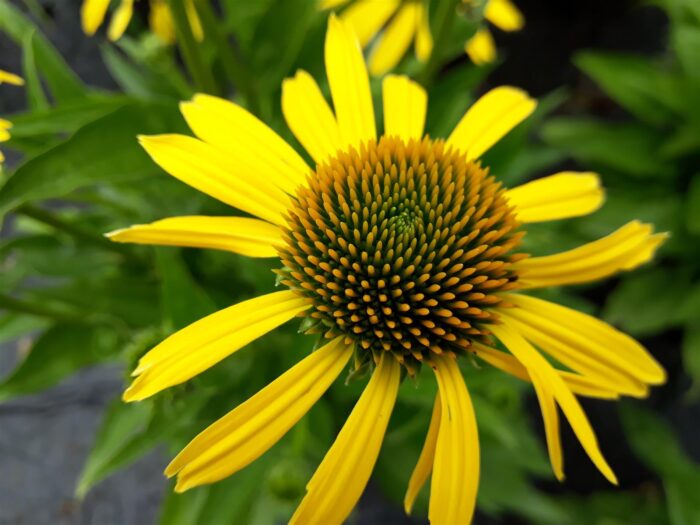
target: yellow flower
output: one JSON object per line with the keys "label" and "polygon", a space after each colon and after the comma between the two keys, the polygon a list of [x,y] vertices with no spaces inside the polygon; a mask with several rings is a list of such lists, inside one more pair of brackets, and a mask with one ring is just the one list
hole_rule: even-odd
{"label": "yellow flower", "polygon": [[[172,44],[175,40],[175,31],[171,13],[165,0],[150,0],[150,8],[149,23],[152,31],[166,44]],[[111,0],[83,0],[81,15],[83,30],[89,36],[93,36],[103,23]],[[117,41],[122,36],[129,24],[133,15],[133,8],[134,0],[121,0],[119,6],[113,14],[107,32],[108,38],[113,41]],[[198,41],[203,40],[203,30],[193,0],[185,0],[185,7],[192,33]]]}
{"label": "yellow flower", "polygon": [[[416,57],[422,62],[426,61],[432,52],[433,42],[428,19],[427,4],[422,0],[356,0],[342,12],[341,19],[352,26],[363,48],[367,46],[386,24],[386,29],[382,34],[369,59],[369,70],[372,75],[379,76],[393,69],[401,60],[410,46],[414,41]],[[321,0],[320,9],[333,9],[348,3],[348,0]]]}
{"label": "yellow flower", "polygon": [[[514,4],[509,0],[487,0],[484,10],[484,18],[503,31],[509,32],[521,30],[524,27],[525,21],[523,16]],[[482,28],[477,31],[473,37],[466,42],[465,47],[465,51],[473,62],[477,65],[493,62],[496,58],[496,46],[490,31],[486,28]],[[474,0],[464,0],[465,3],[472,3]]]}
{"label": "yellow flower", "polygon": [[18,86],[24,86],[24,81],[21,77],[17,75],[0,69],[0,85],[4,83],[10,84]]}
{"label": "yellow flower", "polygon": [[[633,221],[605,238],[559,254],[529,258],[516,252],[524,232],[521,225],[585,215],[601,207],[604,197],[597,174],[562,172],[506,191],[477,159],[533,111],[537,103],[519,89],[501,86],[487,93],[470,108],[446,141],[423,135],[428,100],[424,89],[404,76],[387,76],[383,82],[384,133],[378,140],[372,98],[362,51],[349,23],[331,16],[325,43],[326,69],[335,113],[312,77],[303,70],[283,83],[282,108],[288,126],[315,162],[313,169],[280,136],[237,104],[200,94],[180,107],[196,138],[173,134],[139,138],[154,161],[177,179],[255,217],[174,217],[109,233],[113,241],[220,249],[255,257],[280,257],[279,279],[288,289],[247,300],[204,318],[169,337],[141,358],[123,399],[136,402],[192,378],[293,317],[304,316],[309,333],[323,334],[328,342],[194,438],[166,468],[167,476],[177,476],[177,492],[220,480],[249,465],[280,439],[328,389],[355,354],[355,363],[373,370],[370,380],[335,441],[308,484],[306,494],[292,518],[293,523],[342,523],[359,499],[374,467],[400,384],[402,366],[412,375],[422,363],[433,368],[439,389],[426,442],[408,486],[405,505],[407,512],[432,470],[429,518],[435,524],[469,523],[474,510],[479,476],[479,445],[475,414],[456,358],[470,354],[532,384],[541,404],[552,467],[558,479],[563,477],[558,404],[591,460],[612,483],[617,482],[575,395],[606,399],[647,395],[650,386],[665,381],[664,371],[636,341],[593,317],[520,292],[530,289],[587,282],[648,262],[664,238],[648,225]],[[568,368],[557,369],[544,354]],[[496,338],[508,351],[495,349]]]}

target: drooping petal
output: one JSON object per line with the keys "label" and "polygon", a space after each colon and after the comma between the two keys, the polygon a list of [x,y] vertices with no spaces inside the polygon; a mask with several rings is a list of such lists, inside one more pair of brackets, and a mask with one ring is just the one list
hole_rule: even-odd
{"label": "drooping petal", "polygon": [[4,70],[0,69],[0,84],[6,83],[18,86],[24,85],[24,79],[18,75]]}
{"label": "drooping petal", "polygon": [[480,466],[477,424],[471,400],[455,359],[446,355],[432,357],[432,365],[437,378],[441,402],[441,417],[436,446],[431,485],[429,508],[429,518],[431,523],[437,525],[470,523],[474,512],[478,487]]}
{"label": "drooping petal", "polygon": [[525,20],[522,14],[513,3],[511,0],[489,0],[485,7],[484,13],[484,17],[490,22],[500,29],[508,32],[521,30],[525,24]]}
{"label": "drooping petal", "polygon": [[338,123],[315,80],[306,71],[298,70],[294,78],[284,79],[282,89],[282,109],[287,124],[292,132],[316,163],[320,164],[337,153],[344,145],[341,139]]}
{"label": "drooping petal", "polygon": [[556,403],[551,391],[544,387],[540,381],[534,380],[532,383],[536,393],[542,414],[545,431],[546,439],[551,466],[557,480],[564,481],[563,461],[563,457],[560,434],[559,416]]}
{"label": "drooping petal", "polygon": [[107,237],[116,242],[155,245],[190,247],[225,250],[251,257],[277,257],[277,247],[282,246],[283,242],[279,228],[267,222],[251,218],[235,217],[183,216],[163,219],[149,224],[136,225],[108,233]]}
{"label": "drooping petal", "polygon": [[398,9],[401,3],[400,0],[385,0],[378,2],[375,0],[357,0],[345,9],[339,17],[352,26],[363,49],[381,29],[389,19]]}
{"label": "drooping petal", "polygon": [[235,162],[224,152],[216,147],[191,137],[180,135],[158,135],[156,136],[140,136],[138,140],[155,162],[167,172],[185,183],[223,202],[276,224],[284,224],[283,214],[288,207],[289,197],[281,190],[268,181],[257,176],[254,171]]}
{"label": "drooping petal", "polygon": [[416,498],[432,471],[442,411],[442,404],[439,393],[436,396],[429,427],[421,453],[410,479],[404,500],[404,509],[406,514],[410,514]]}
{"label": "drooping petal", "polygon": [[307,493],[291,519],[289,524],[319,524],[330,525],[343,523],[361,496],[375,464],[397,395],[400,382],[401,367],[391,354],[385,352],[364,391],[330,449],[307,485]]}
{"label": "drooping petal", "polygon": [[[617,484],[617,480],[615,475],[600,451],[595,434],[577,399],[567,387],[562,379],[547,360],[514,329],[507,323],[499,325],[494,325],[490,328],[496,336],[526,368],[533,382],[548,395],[553,396],[565,415],[579,441],[589,457],[603,475],[613,484]],[[552,461],[553,466],[562,464],[556,456]],[[547,406],[543,410],[543,415],[546,411],[551,416],[551,407]],[[552,430],[550,421],[550,431]]]}
{"label": "drooping petal", "polygon": [[433,46],[433,40],[429,23],[428,11],[423,3],[418,5],[419,12],[415,42],[415,51],[417,59],[422,62],[426,62],[429,58],[432,52]]}
{"label": "drooping petal", "polygon": [[493,62],[497,58],[496,44],[490,31],[486,28],[482,28],[475,33],[465,44],[465,51],[473,63],[478,66]]}
{"label": "drooping petal", "polygon": [[554,255],[531,258],[519,262],[515,265],[520,276],[519,282],[522,288],[536,288],[584,283],[611,276],[621,271],[633,269],[649,261],[657,249],[667,237],[667,234],[653,234],[653,226],[636,221],[632,221],[606,237],[586,244],[574,249]]}
{"label": "drooping petal", "polygon": [[94,35],[103,22],[111,0],[84,0],[81,7],[81,20],[84,33],[89,36]]}
{"label": "drooping petal", "polygon": [[112,15],[107,33],[109,40],[116,41],[123,35],[129,24],[133,15],[133,0],[121,0],[119,7],[117,9]]}
{"label": "drooping petal", "polygon": [[376,139],[376,130],[373,105],[367,70],[359,43],[351,26],[339,19],[334,15],[330,15],[325,44],[325,65],[338,124],[343,145],[350,145],[356,147],[369,140]]}
{"label": "drooping petal", "polygon": [[385,135],[396,135],[406,142],[410,139],[421,140],[423,133],[427,108],[427,94],[422,87],[405,76],[388,75],[383,81],[383,98]]}
{"label": "drooping petal", "polygon": [[[569,389],[577,395],[602,399],[618,399],[620,396],[618,392],[610,389],[608,385],[594,378],[566,371],[558,371],[557,372],[564,381]],[[475,341],[470,348],[479,357],[493,366],[515,377],[524,381],[532,381],[525,367],[515,358],[511,355],[489,347]]]}
{"label": "drooping petal", "polygon": [[532,223],[577,217],[589,214],[600,208],[603,204],[605,195],[600,183],[600,179],[597,174],[589,172],[562,172],[532,181],[507,191],[506,194],[511,204],[515,207],[518,220],[524,223]]}
{"label": "drooping petal", "polygon": [[420,15],[420,6],[416,1],[404,3],[381,36],[369,59],[369,71],[374,76],[379,76],[393,69],[401,60],[407,51],[416,34]]}
{"label": "drooping petal", "polygon": [[589,376],[611,381],[613,388],[622,393],[627,393],[621,387],[626,386],[631,389],[642,387],[640,394],[646,393],[645,384],[655,385],[665,382],[665,371],[637,341],[602,321],[581,312],[544,300],[520,294],[508,294],[508,300],[518,307],[502,310],[505,316],[517,322],[519,331],[528,339],[568,367]]}
{"label": "drooping petal", "polygon": [[249,170],[250,176],[268,180],[288,193],[293,194],[300,185],[305,183],[306,177],[310,170],[305,162],[290,145],[259,119],[237,104],[214,96],[198,94],[192,100],[181,104],[181,111],[191,129],[200,139],[225,151],[233,162],[240,165],[242,169]]}
{"label": "drooping petal", "polygon": [[301,419],[336,379],[349,360],[353,350],[352,346],[344,344],[342,338],[337,338],[311,354],[245,402],[211,425],[192,440],[170,463],[165,472],[168,477],[178,474],[176,491],[181,492],[202,484],[215,482],[233,474],[248,465],[268,450],[295,424]]}
{"label": "drooping petal", "polygon": [[239,303],[210,315],[173,334],[143,356],[133,374],[136,378],[124,393],[123,398],[127,402],[141,400],[167,388],[186,381],[214,365],[251,342],[288,321],[301,312],[309,308],[309,302],[290,290],[272,293]]}
{"label": "drooping petal", "polygon": [[536,101],[528,96],[523,90],[513,87],[503,86],[491,90],[480,98],[465,114],[448,139],[448,144],[459,149],[464,152],[470,160],[477,159],[504,136],[533,112],[536,106]]}

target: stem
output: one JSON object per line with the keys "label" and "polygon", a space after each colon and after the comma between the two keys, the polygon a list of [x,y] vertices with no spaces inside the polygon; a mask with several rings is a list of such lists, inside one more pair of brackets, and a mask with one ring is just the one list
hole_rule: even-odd
{"label": "stem", "polygon": [[460,0],[442,0],[438,6],[435,17],[436,22],[434,26],[436,28],[432,52],[428,60],[419,76],[419,80],[424,87],[429,87],[442,64],[442,54],[445,44],[448,40],[456,17],[456,7]]}
{"label": "stem", "polygon": [[231,83],[242,92],[245,98],[247,109],[259,117],[260,108],[256,90],[254,86],[254,80],[249,71],[247,66],[231,46],[224,33],[208,0],[204,0],[196,3],[197,10],[206,33],[214,39],[217,50],[220,54],[224,70]]}
{"label": "stem", "polygon": [[218,88],[211,72],[206,65],[200,52],[200,46],[195,40],[189,22],[183,0],[167,0],[171,11],[175,28],[177,43],[186,66],[198,91],[218,95]]}
{"label": "stem", "polygon": [[0,307],[9,310],[26,314],[53,319],[58,321],[69,322],[76,322],[80,323],[85,322],[85,316],[73,315],[53,310],[44,306],[28,302],[2,294],[0,294]]}

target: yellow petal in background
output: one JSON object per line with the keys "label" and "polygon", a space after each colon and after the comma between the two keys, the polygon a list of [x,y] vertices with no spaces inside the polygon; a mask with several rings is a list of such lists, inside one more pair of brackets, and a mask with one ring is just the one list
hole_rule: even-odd
{"label": "yellow petal in background", "polygon": [[[492,325],[491,329],[494,334],[525,367],[533,381],[538,383],[538,388],[542,389],[547,396],[552,396],[560,406],[579,441],[589,457],[603,475],[613,484],[617,484],[617,480],[615,475],[600,451],[595,434],[586,416],[577,400],[548,361],[515,330],[506,323],[499,325]],[[561,458],[551,458],[553,466],[561,465]],[[542,409],[551,417],[551,406],[546,406]],[[553,444],[549,451],[556,450],[557,445]],[[551,421],[549,431],[553,430]],[[560,472],[556,476],[564,474]]]}
{"label": "yellow petal in background", "polygon": [[185,11],[192,34],[198,42],[202,42],[204,39],[204,33],[202,25],[198,14],[196,8],[195,4],[195,0],[184,0],[184,5]]}
{"label": "yellow petal in background", "polygon": [[174,23],[171,12],[167,4],[164,0],[151,0],[150,4],[149,23],[151,29],[160,39],[164,43],[169,45],[174,43],[176,37]]}
{"label": "yellow petal in background", "polygon": [[521,261],[516,264],[522,288],[536,288],[584,283],[611,276],[620,271],[633,269],[649,261],[657,249],[667,237],[667,234],[653,234],[653,226],[636,221],[632,221],[606,237],[571,250],[554,255],[532,258]]}
{"label": "yellow petal in background", "polygon": [[473,63],[477,66],[493,62],[497,56],[496,46],[491,32],[485,28],[481,28],[465,43],[465,51]]}
{"label": "yellow petal in background", "polygon": [[181,103],[181,111],[191,129],[200,139],[219,148],[227,153],[231,162],[248,171],[249,176],[269,181],[288,193],[293,194],[299,186],[305,183],[309,168],[296,151],[263,122],[240,106],[227,100],[208,95],[198,94],[189,102]]}
{"label": "yellow petal in background", "polygon": [[0,69],[0,85],[4,83],[20,86],[24,85],[24,81],[23,78],[13,73]]}
{"label": "yellow petal in background", "polygon": [[404,500],[404,509],[406,514],[410,514],[416,498],[432,471],[442,411],[442,403],[439,393],[436,396],[429,427],[421,453],[409,481],[408,486]]}
{"label": "yellow petal in background", "polygon": [[148,224],[136,225],[106,234],[113,242],[205,248],[225,250],[251,257],[277,257],[277,247],[284,245],[279,228],[267,222],[252,218],[236,217],[182,216],[164,219]]}
{"label": "yellow petal in background", "polygon": [[488,0],[484,12],[484,17],[490,22],[500,29],[508,32],[521,30],[525,24],[525,20],[522,14],[517,8],[511,0]]}
{"label": "yellow petal in background", "polygon": [[340,18],[352,26],[363,49],[382,28],[393,14],[398,10],[401,4],[400,0],[383,0],[379,2],[376,0],[359,0],[354,2],[343,11]]}
{"label": "yellow petal in background", "polygon": [[333,156],[343,147],[337,122],[317,83],[306,71],[301,70],[296,73],[294,78],[285,79],[282,88],[282,109],[287,124],[297,139],[318,165]]}
{"label": "yellow petal in background", "polygon": [[331,14],[325,41],[325,65],[338,124],[343,145],[350,145],[357,148],[363,143],[376,138],[376,130],[373,105],[367,70],[359,43],[351,27]]}
{"label": "yellow petal in background", "polygon": [[397,395],[400,382],[401,368],[399,364],[390,353],[385,352],[364,391],[330,449],[307,485],[307,493],[291,519],[290,524],[319,524],[330,525],[343,523],[352,510],[362,494],[375,464]]}
{"label": "yellow petal in background", "polygon": [[463,151],[469,159],[477,159],[516,126],[530,115],[536,109],[536,101],[529,97],[527,93],[517,88],[503,86],[494,89],[482,96],[466,113],[448,139],[448,144]]}
{"label": "yellow petal in background", "polygon": [[107,34],[109,39],[112,41],[118,40],[124,33],[133,15],[133,0],[121,0],[120,4],[116,11],[113,14],[109,26]]}
{"label": "yellow petal in background", "polygon": [[507,191],[506,195],[511,205],[515,207],[518,220],[524,223],[542,222],[581,216],[589,214],[600,208],[603,204],[605,195],[598,175],[590,172],[571,172],[567,171],[541,178],[527,183]]}
{"label": "yellow petal in background", "polygon": [[450,356],[443,355],[431,357],[431,364],[436,374],[442,407],[432,475],[429,508],[429,519],[432,524],[467,524],[471,522],[476,502],[480,472],[479,443],[476,419],[470,397],[458,366],[456,360]]}
{"label": "yellow petal in background", "polygon": [[137,376],[123,395],[125,401],[136,401],[144,399],[171,386],[182,383],[204,371],[251,342],[288,321],[301,312],[309,308],[309,302],[291,291],[280,291],[245,301],[210,315],[173,334],[142,357],[132,375]]}
{"label": "yellow petal in background", "polygon": [[420,6],[416,1],[404,3],[381,36],[369,59],[369,71],[374,76],[379,76],[395,68],[406,53],[417,32],[420,14]]}
{"label": "yellow petal in background", "polygon": [[103,22],[111,0],[83,0],[81,11],[81,20],[84,33],[90,36],[94,35]]}
{"label": "yellow petal in background", "polygon": [[252,168],[236,162],[221,149],[191,137],[180,135],[159,135],[155,136],[140,136],[139,141],[155,162],[170,174],[185,183],[225,203],[250,213],[275,224],[285,224],[283,214],[289,205],[289,197],[270,182],[257,176]]}
{"label": "yellow petal in background", "polygon": [[384,78],[382,86],[383,90],[383,102],[385,135],[396,135],[406,142],[410,139],[421,140],[423,133],[427,108],[427,94],[422,87],[405,76],[390,75]]}
{"label": "yellow petal in background", "polygon": [[0,118],[0,142],[4,142],[8,141],[11,137],[11,135],[9,131],[12,127],[12,123],[5,119]]}
{"label": "yellow petal in background", "polygon": [[178,473],[176,491],[181,492],[201,484],[214,482],[231,475],[248,465],[269,449],[295,424],[303,417],[334,381],[350,359],[354,347],[343,344],[342,338],[337,338],[311,354],[245,402],[207,428],[190,442],[167,467],[166,475],[170,477]]}
{"label": "yellow petal in background", "polygon": [[432,52],[433,46],[433,40],[429,23],[428,11],[423,4],[419,4],[419,10],[415,41],[415,51],[417,59],[422,62],[426,62],[429,58]]}

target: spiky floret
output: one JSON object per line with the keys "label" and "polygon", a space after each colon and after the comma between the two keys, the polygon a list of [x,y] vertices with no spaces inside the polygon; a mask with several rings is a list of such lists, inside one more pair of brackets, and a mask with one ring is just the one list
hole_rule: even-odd
{"label": "spiky floret", "polygon": [[382,137],[379,142],[369,141],[358,150],[351,148],[318,167],[294,198],[283,235],[286,246],[280,250],[282,282],[313,301],[304,328],[330,338],[342,335],[375,354],[390,350],[410,371],[432,353],[464,352],[473,340],[484,339],[496,317],[491,308],[504,305],[499,293],[517,287],[517,277],[511,264],[524,256],[513,252],[523,235],[504,195],[504,189],[478,164],[467,161],[463,153],[450,148],[441,140],[404,141],[395,137]]}

